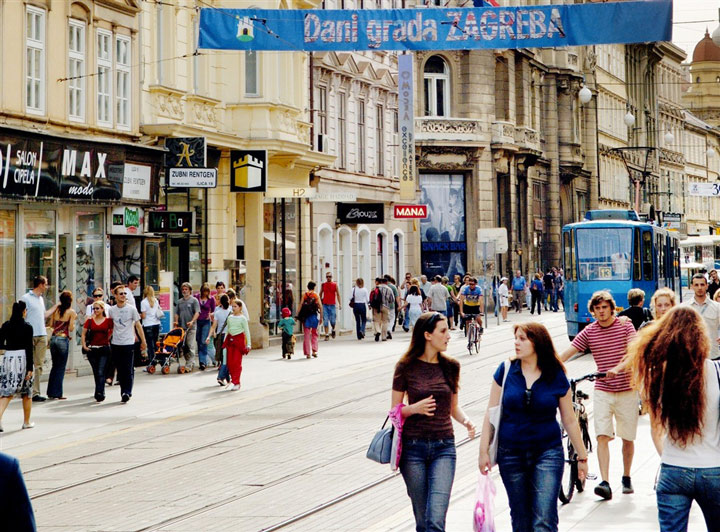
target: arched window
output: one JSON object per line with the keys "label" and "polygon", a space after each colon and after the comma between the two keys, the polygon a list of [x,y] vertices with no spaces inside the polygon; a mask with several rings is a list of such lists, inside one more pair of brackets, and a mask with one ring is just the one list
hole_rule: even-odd
{"label": "arched window", "polygon": [[449,68],[446,62],[442,57],[436,55],[429,58],[424,67],[425,116],[449,116],[450,112],[450,73]]}

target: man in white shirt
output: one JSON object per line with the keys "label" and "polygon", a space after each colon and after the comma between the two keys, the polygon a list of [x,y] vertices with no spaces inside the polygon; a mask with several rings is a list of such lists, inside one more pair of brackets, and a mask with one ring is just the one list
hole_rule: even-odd
{"label": "man in white shirt", "polygon": [[32,401],[37,402],[41,402],[47,399],[45,396],[40,395],[40,382],[47,349],[47,342],[46,321],[58,307],[59,303],[46,310],[43,296],[47,290],[48,286],[48,279],[44,276],[40,275],[33,278],[33,289],[21,297],[21,300],[25,302],[27,310],[26,318],[26,322],[33,327],[33,363],[34,367],[33,382],[33,394]]}
{"label": "man in white shirt", "polygon": [[430,306],[431,310],[436,311],[447,317],[447,300],[450,298],[450,294],[446,287],[442,283],[442,278],[437,274],[432,280],[431,286],[427,295],[430,301]]}
{"label": "man in white shirt", "polygon": [[426,297],[428,294],[432,285],[431,284],[428,280],[426,275],[421,275],[420,282],[420,287]]}
{"label": "man in white shirt", "polygon": [[709,357],[715,360],[720,356],[719,342],[720,342],[719,332],[720,328],[720,305],[711,299],[707,294],[708,284],[705,275],[698,273],[692,277],[691,286],[695,294],[693,298],[681,304],[694,308],[703,318],[707,326],[709,336],[711,352]]}
{"label": "man in white shirt", "polygon": [[117,374],[121,389],[121,403],[127,403],[132,395],[134,375],[133,355],[136,335],[140,340],[140,349],[145,350],[147,346],[139,315],[134,305],[128,302],[124,284],[115,288],[116,305],[108,308],[108,317],[113,320],[113,331],[111,339],[111,351],[114,364],[117,370]]}

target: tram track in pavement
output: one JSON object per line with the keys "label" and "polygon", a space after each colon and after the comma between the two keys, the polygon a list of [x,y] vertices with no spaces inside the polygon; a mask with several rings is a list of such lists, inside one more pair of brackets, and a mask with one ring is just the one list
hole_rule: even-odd
{"label": "tram track in pavement", "polygon": [[[320,467],[331,466],[341,460],[366,451],[368,446],[364,444],[334,457],[330,461],[326,460],[321,464],[314,464],[284,476],[275,479],[246,493],[230,496],[207,505],[164,520],[155,524],[141,528],[139,532],[156,532],[222,508],[299,477],[316,470]],[[268,527],[262,528],[262,532],[268,532],[281,529],[296,523],[383,484],[397,477],[400,473],[393,473],[381,477],[306,510]],[[487,359],[479,359],[475,362],[468,362],[465,358],[463,368],[472,366],[476,369],[487,367],[494,367],[498,360],[503,358],[503,353],[501,352]],[[485,403],[489,397],[489,392],[479,397],[462,404],[463,409],[481,403]],[[457,443],[455,447],[463,447],[474,440],[466,437]],[[467,355],[471,359],[477,355]],[[477,365],[482,361],[488,364]],[[387,388],[381,392],[387,394]]]}
{"label": "tram track in pavement", "polygon": [[[109,478],[168,460],[243,438],[267,430],[280,427],[365,399],[381,394],[388,394],[387,386],[382,389],[304,413],[228,436],[200,445],[166,454],[162,456],[81,480],[73,482],[35,494],[30,499],[35,500]],[[128,448],[160,438],[194,431],[219,423],[226,423],[231,419],[246,416],[266,410],[268,406],[264,406],[253,411],[236,414],[222,419],[205,422],[166,433],[135,441],[123,447]],[[26,476],[33,473],[103,455],[118,450],[117,446],[109,449],[105,449],[48,465],[25,471]],[[488,360],[476,355],[467,355],[462,363],[465,368],[476,366]],[[301,398],[307,398],[330,393],[338,387],[313,392]],[[383,372],[370,375],[365,380],[376,381],[378,376],[387,374],[383,363]],[[455,345],[451,355],[465,354],[464,348]],[[491,342],[486,341],[481,345],[486,349],[504,342]],[[340,461],[345,455],[350,456],[359,451],[357,449],[336,458]],[[478,401],[473,401],[463,406],[470,406]],[[298,401],[297,397],[287,401]]]}

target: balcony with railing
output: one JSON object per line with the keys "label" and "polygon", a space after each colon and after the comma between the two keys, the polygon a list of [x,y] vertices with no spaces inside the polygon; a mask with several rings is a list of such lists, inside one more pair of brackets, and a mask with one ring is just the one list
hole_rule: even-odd
{"label": "balcony with railing", "polygon": [[433,144],[440,145],[454,145],[460,142],[467,144],[481,145],[487,142],[487,133],[481,122],[477,120],[460,118],[432,117],[415,118],[415,139],[417,143],[429,145]]}

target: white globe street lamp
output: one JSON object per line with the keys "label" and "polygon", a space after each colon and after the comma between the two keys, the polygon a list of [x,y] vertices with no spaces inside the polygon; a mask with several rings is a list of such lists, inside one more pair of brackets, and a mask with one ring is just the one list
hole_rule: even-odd
{"label": "white globe street lamp", "polygon": [[629,112],[624,116],[624,122],[628,128],[632,127],[635,123],[635,118],[633,114]]}
{"label": "white globe street lamp", "polygon": [[582,104],[586,104],[590,102],[592,98],[592,93],[589,88],[588,88],[584,85],[580,90],[578,94],[579,99],[581,103]]}
{"label": "white globe street lamp", "polygon": [[667,146],[673,144],[674,140],[675,140],[673,135],[672,133],[668,131],[665,135],[664,137],[665,145]]}
{"label": "white globe street lamp", "polygon": [[[720,26],[718,26],[713,32],[711,36],[712,41],[718,46],[720,46]],[[719,10],[719,21],[720,19],[720,8]]]}
{"label": "white globe street lamp", "polygon": [[707,149],[706,154],[708,158],[712,158],[715,157],[716,153],[714,149],[711,147]]}

